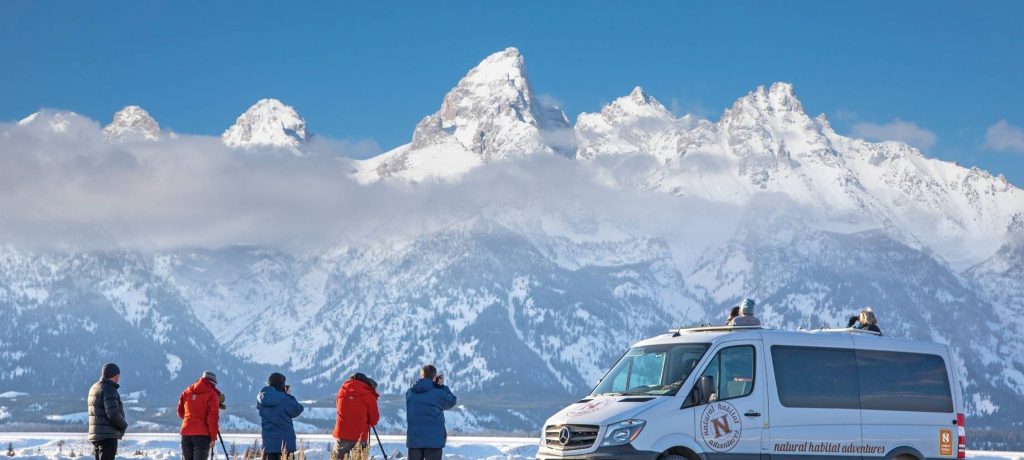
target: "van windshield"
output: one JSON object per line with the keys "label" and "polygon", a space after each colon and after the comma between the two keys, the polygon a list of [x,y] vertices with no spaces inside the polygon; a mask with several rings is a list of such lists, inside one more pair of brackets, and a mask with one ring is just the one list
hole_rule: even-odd
{"label": "van windshield", "polygon": [[635,347],[629,350],[604,377],[593,392],[591,396],[606,395],[630,395],[671,396],[677,393],[686,379],[692,372],[709,347],[709,344],[663,344]]}

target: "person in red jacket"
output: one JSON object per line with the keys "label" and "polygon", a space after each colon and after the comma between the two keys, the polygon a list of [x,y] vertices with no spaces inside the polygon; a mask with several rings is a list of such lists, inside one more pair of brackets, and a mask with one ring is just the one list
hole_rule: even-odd
{"label": "person in red jacket", "polygon": [[358,444],[365,448],[368,444],[370,429],[378,423],[380,418],[377,402],[379,396],[376,391],[377,383],[360,372],[351,376],[341,387],[337,396],[337,419],[333,435],[337,441],[331,457],[332,460],[344,460],[350,451]]}
{"label": "person in red jacket", "polygon": [[219,429],[219,417],[220,393],[216,388],[217,378],[215,373],[206,370],[197,381],[188,387],[180,396],[177,411],[179,418],[183,419],[181,430],[183,460],[207,460],[211,449],[215,447]]}

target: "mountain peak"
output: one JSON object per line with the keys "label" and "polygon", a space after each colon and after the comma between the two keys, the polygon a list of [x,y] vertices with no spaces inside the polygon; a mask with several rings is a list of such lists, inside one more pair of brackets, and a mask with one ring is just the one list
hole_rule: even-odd
{"label": "mountain peak", "polygon": [[775,82],[766,90],[763,85],[737,100],[732,107],[726,111],[726,115],[737,112],[746,112],[753,111],[768,115],[791,113],[803,113],[804,109],[801,103],[796,97],[792,84],[784,82]]}
{"label": "mountain peak", "polygon": [[801,103],[796,97],[792,84],[784,82],[774,82],[771,86],[768,92],[768,100],[772,106],[778,109],[788,109],[797,112],[803,112],[803,107]]}
{"label": "mountain peak", "polygon": [[654,155],[663,160],[675,155],[679,138],[685,123],[677,118],[653,97],[647,94],[641,87],[637,86],[627,95],[619,98],[603,107],[600,113],[583,113],[577,118],[576,131],[578,145],[577,156],[581,158],[590,158],[603,154],[617,154],[642,152]]}
{"label": "mountain peak", "polygon": [[103,129],[104,137],[111,142],[118,142],[138,140],[153,141],[158,140],[162,134],[158,123],[153,119],[147,111],[136,105],[129,105],[114,114],[112,122]]}
{"label": "mountain peak", "polygon": [[418,124],[414,133],[411,148],[415,150],[442,145],[455,145],[480,156],[483,161],[540,152],[552,152],[557,151],[544,140],[543,131],[568,128],[568,120],[558,108],[545,105],[537,99],[529,83],[522,54],[515,48],[508,48],[490,55],[468,72],[446,96],[438,112],[425,118]]}
{"label": "mountain peak", "polygon": [[47,109],[43,109],[18,121],[17,126],[33,129],[41,129],[55,133],[67,133],[78,132],[82,127],[89,126],[96,126],[95,122],[73,111],[66,111]]}
{"label": "mountain peak", "polygon": [[655,101],[653,97],[649,96],[643,88],[639,86],[637,86],[630,92],[629,97],[631,101],[638,105],[648,105]]}
{"label": "mountain peak", "polygon": [[237,118],[236,123],[222,134],[222,141],[231,148],[242,148],[263,147],[296,149],[307,141],[306,122],[293,107],[284,104],[276,99],[262,99]]}
{"label": "mountain peak", "polygon": [[469,71],[462,82],[484,82],[498,80],[504,80],[523,84],[520,86],[526,86],[526,74],[524,57],[517,48],[509,47],[504,50],[491,54]]}

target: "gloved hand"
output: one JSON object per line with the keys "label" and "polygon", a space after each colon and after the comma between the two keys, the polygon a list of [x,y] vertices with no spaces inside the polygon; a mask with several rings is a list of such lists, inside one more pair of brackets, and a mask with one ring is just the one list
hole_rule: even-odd
{"label": "gloved hand", "polygon": [[226,409],[226,405],[225,403],[226,399],[224,394],[220,392],[219,397],[219,408],[222,410]]}

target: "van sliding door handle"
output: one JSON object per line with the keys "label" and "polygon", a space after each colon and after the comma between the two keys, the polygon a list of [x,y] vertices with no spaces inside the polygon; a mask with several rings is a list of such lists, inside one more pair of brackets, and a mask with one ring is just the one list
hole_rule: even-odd
{"label": "van sliding door handle", "polygon": [[762,413],[751,410],[748,410],[744,415],[751,418],[760,417]]}

